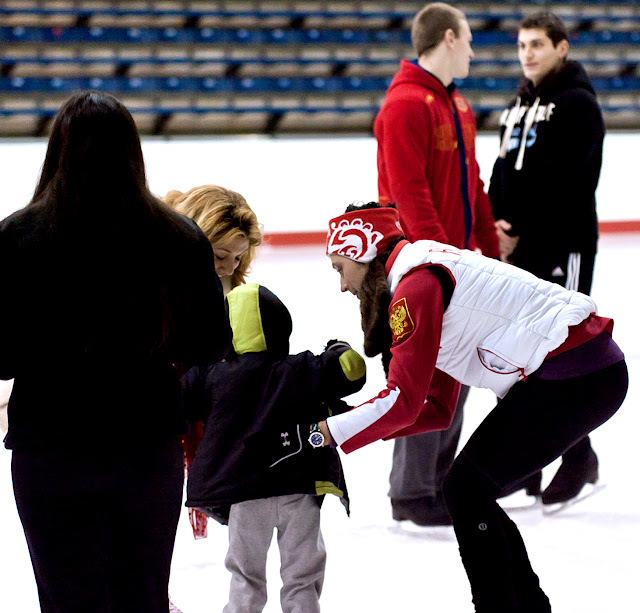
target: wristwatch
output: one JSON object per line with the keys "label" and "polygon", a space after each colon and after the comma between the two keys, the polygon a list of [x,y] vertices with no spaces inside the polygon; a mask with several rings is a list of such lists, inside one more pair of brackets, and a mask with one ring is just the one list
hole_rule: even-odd
{"label": "wristwatch", "polygon": [[310,435],[308,440],[312,447],[317,448],[323,447],[325,442],[325,438],[320,430],[318,422],[310,425]]}

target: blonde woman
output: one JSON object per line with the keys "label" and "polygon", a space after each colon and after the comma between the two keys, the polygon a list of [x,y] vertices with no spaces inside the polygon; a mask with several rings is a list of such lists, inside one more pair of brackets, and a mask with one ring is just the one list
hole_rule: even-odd
{"label": "blonde woman", "polygon": [[[234,288],[244,283],[252,263],[256,256],[257,248],[262,242],[262,227],[258,222],[257,217],[241,194],[216,185],[201,185],[184,192],[172,190],[164,198],[165,203],[178,212],[192,219],[206,235],[213,248],[215,265],[215,270],[221,280],[225,297]],[[191,423],[190,433],[183,440],[187,473],[193,460],[203,433],[203,422]],[[190,509],[190,520],[195,538],[205,538],[207,533],[207,517],[194,509]]]}
{"label": "blonde woman", "polygon": [[170,191],[165,197],[165,202],[176,211],[194,220],[206,235],[213,247],[216,271],[222,282],[225,296],[231,289],[244,283],[256,254],[257,247],[262,243],[262,228],[256,216],[242,195],[231,190],[214,185],[204,185],[195,187],[184,193],[177,191]]}

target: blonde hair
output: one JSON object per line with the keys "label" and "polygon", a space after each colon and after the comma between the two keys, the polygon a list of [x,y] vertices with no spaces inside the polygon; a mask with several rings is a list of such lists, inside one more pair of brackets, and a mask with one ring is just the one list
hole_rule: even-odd
{"label": "blonde hair", "polygon": [[212,245],[231,241],[237,237],[247,238],[249,245],[247,251],[241,256],[239,265],[231,276],[231,288],[236,287],[244,283],[256,254],[257,248],[262,242],[262,227],[258,222],[257,217],[241,194],[216,185],[205,185],[192,188],[188,192],[170,191],[164,198],[165,203],[179,213],[193,219],[206,235]]}

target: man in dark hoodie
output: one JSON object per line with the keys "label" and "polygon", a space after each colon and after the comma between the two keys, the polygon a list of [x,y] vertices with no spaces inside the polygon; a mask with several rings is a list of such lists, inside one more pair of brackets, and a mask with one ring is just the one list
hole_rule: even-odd
{"label": "man in dark hoodie", "polygon": [[[598,237],[595,193],[601,169],[604,125],[594,90],[582,66],[574,61],[566,61],[569,46],[567,29],[557,16],[547,11],[540,11],[525,18],[520,24],[518,36],[518,55],[524,75],[518,94],[501,116],[501,149],[493,170],[489,192],[500,243],[501,259],[569,289],[590,294]],[[563,455],[562,465],[552,481],[542,494],[543,504],[566,502],[576,497],[586,483],[595,483],[598,477],[598,459],[586,436]]]}
{"label": "man in dark hoodie", "polygon": [[[480,248],[485,256],[499,258],[498,242],[488,197],[484,190],[475,153],[476,124],[470,104],[458,92],[453,80],[467,77],[473,53],[471,47],[472,33],[463,12],[445,3],[433,3],[425,6],[414,18],[411,31],[412,43],[417,59],[401,62],[400,70],[394,77],[374,126],[378,147],[378,180],[379,202],[383,204],[395,203],[404,232],[410,241],[429,239],[460,248]],[[453,422],[449,430],[396,439],[390,481],[390,493],[393,518],[399,520],[408,519],[419,525],[446,525],[451,523],[442,494],[442,482],[453,461],[461,431],[464,399],[469,388],[463,388]]]}

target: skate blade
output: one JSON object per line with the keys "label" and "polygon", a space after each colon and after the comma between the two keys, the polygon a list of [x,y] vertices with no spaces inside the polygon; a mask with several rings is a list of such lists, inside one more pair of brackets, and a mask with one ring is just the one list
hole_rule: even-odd
{"label": "skate blade", "polygon": [[541,506],[541,499],[540,495],[532,496],[526,494],[524,490],[519,490],[516,492],[498,500],[498,502],[504,511],[508,513],[516,512],[515,513],[528,511],[536,509]]}
{"label": "skate blade", "polygon": [[543,505],[543,513],[546,515],[551,515],[556,514],[585,500],[603,490],[606,486],[606,484],[598,482],[594,484],[585,484],[585,485],[577,496],[570,500],[565,502]]}

